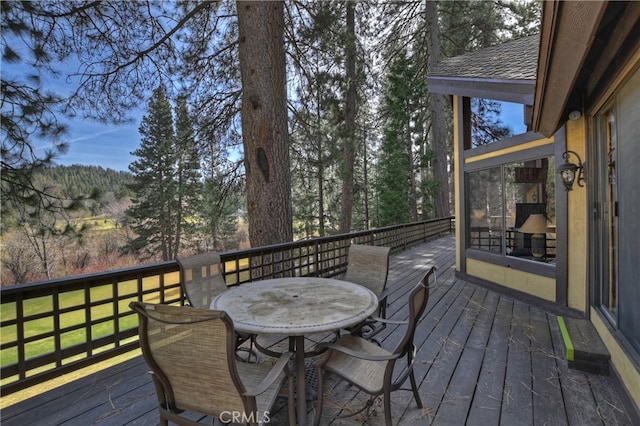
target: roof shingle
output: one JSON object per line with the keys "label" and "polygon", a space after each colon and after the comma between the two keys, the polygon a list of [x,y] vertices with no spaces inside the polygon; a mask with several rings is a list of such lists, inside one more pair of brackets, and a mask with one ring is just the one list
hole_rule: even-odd
{"label": "roof shingle", "polygon": [[539,34],[525,37],[454,57],[442,59],[429,73],[430,76],[440,76],[462,78],[484,78],[494,80],[536,80],[539,45]]}

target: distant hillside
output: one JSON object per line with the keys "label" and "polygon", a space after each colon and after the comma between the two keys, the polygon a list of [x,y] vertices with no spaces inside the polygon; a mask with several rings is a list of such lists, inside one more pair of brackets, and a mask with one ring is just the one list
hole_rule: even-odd
{"label": "distant hillside", "polygon": [[99,166],[74,165],[70,166],[64,166],[60,165],[42,170],[40,173],[44,178],[53,182],[62,187],[65,193],[70,197],[77,197],[90,194],[97,188],[103,195],[112,191],[117,199],[133,195],[133,193],[127,189],[126,184],[133,183],[133,176],[130,172],[117,171],[110,169],[105,169]]}

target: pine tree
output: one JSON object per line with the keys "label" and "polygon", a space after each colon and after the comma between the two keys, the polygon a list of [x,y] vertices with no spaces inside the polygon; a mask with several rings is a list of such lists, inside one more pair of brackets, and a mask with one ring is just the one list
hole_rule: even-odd
{"label": "pine tree", "polygon": [[163,87],[156,89],[148,104],[148,113],[143,117],[139,130],[142,137],[140,147],[132,153],[139,158],[128,167],[133,174],[136,182],[129,187],[137,194],[133,205],[127,213],[133,221],[132,228],[138,236],[132,243],[132,249],[136,252],[145,252],[151,258],[159,255],[163,261],[175,258],[175,241],[178,237],[176,219],[179,215],[180,207],[177,202],[177,185],[174,167],[176,163],[175,138],[171,105]]}
{"label": "pine tree", "polygon": [[415,63],[405,49],[401,49],[392,62],[386,80],[383,98],[385,119],[384,132],[379,161],[377,187],[379,203],[379,225],[382,226],[418,220],[419,214],[418,207],[419,203],[418,184],[416,176],[416,155],[414,147],[421,145],[425,134],[422,124],[425,114],[424,100],[426,96],[426,88],[418,77],[419,64]]}
{"label": "pine tree", "polygon": [[249,238],[253,247],[293,241],[291,193],[291,178],[289,166],[289,154],[287,108],[284,6],[283,2],[239,2],[237,4],[239,38],[238,49],[243,90],[243,97],[241,113],[246,178],[247,208],[249,219]]}
{"label": "pine tree", "polygon": [[292,106],[291,167],[293,178],[293,210],[296,235],[302,235],[306,237],[321,236],[337,231],[339,224],[338,212],[330,209],[331,205],[338,207],[340,196],[340,141],[342,109],[342,82],[344,78],[340,50],[341,30],[344,26],[342,19],[344,5],[336,2],[314,2],[306,10],[310,16],[300,16],[292,44],[297,52],[296,73],[299,78]]}
{"label": "pine tree", "polygon": [[182,95],[178,99],[175,111],[176,125],[175,153],[176,159],[176,202],[177,206],[176,223],[176,237],[174,242],[173,253],[178,254],[183,246],[183,238],[186,244],[191,241],[197,230],[197,224],[200,219],[197,213],[201,207],[201,170],[193,121],[188,108],[186,96]]}

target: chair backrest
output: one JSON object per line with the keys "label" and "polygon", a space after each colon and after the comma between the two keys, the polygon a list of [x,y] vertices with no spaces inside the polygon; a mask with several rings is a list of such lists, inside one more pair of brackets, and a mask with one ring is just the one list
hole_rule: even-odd
{"label": "chair backrest", "polygon": [[355,244],[351,244],[348,253],[348,262],[347,271],[343,279],[352,282],[359,284],[369,289],[379,296],[385,288],[388,276],[390,247],[385,247]]}
{"label": "chair backrest", "polygon": [[436,278],[436,267],[434,266],[427,271],[417,285],[410,291],[408,303],[409,311],[409,316],[408,321],[404,335],[393,352],[396,353],[405,353],[412,350],[415,331],[417,324],[427,305],[429,297],[429,287],[435,284]]}
{"label": "chair backrest", "polygon": [[246,391],[236,368],[235,349],[235,334],[232,321],[225,312],[176,306],[146,304],[139,302],[131,302],[130,307],[139,314],[139,330],[140,342],[144,358],[153,372],[159,399],[171,408],[179,410],[191,410],[218,418],[224,412],[256,412],[256,404],[255,397],[245,397],[241,394]]}
{"label": "chair backrest", "polygon": [[181,284],[183,291],[192,307],[204,309],[208,309],[211,302],[216,296],[228,288],[223,277],[220,256],[214,252],[208,252],[184,258],[177,259],[181,269]]}

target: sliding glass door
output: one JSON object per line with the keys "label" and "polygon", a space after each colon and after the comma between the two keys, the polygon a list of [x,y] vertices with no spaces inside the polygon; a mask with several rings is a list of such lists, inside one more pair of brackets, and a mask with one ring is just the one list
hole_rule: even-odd
{"label": "sliding glass door", "polygon": [[594,302],[635,349],[640,353],[640,180],[638,172],[640,161],[640,127],[638,121],[640,114],[640,72],[636,71],[632,78],[622,87],[609,105],[594,120],[594,133],[590,147],[592,155],[588,164],[593,170],[590,181],[593,213],[591,229],[592,233],[591,256],[592,265],[591,272]]}

